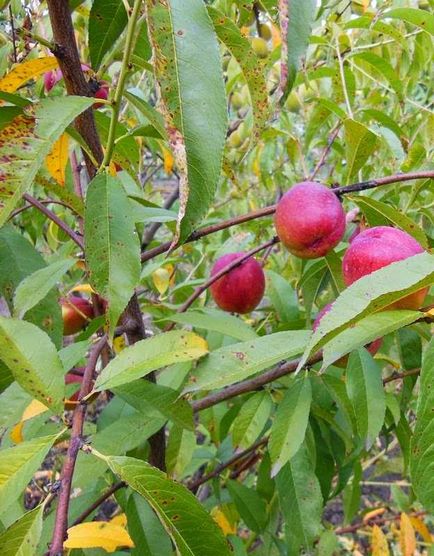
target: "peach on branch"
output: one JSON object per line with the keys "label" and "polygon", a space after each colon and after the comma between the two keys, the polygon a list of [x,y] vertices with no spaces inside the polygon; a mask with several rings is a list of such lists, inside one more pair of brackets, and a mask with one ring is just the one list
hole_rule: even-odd
{"label": "peach on branch", "polygon": [[[263,270],[261,266],[253,257],[249,258],[213,283],[210,288],[211,294],[214,300],[219,307],[225,311],[244,314],[249,312],[256,308],[262,299],[265,289],[265,278]],[[228,265],[238,259],[242,257],[244,253],[237,252],[224,255],[217,260],[214,265],[211,272],[211,276],[215,275]]]}
{"label": "peach on branch", "polygon": [[277,206],[274,219],[277,235],[291,253],[301,258],[312,259],[324,256],[340,242],[345,232],[345,213],[337,196],[326,186],[316,182],[307,181],[296,184],[282,197]]}
{"label": "peach on branch", "polygon": [[94,316],[94,312],[92,304],[84,298],[72,295],[61,300],[61,305],[64,331],[64,335],[71,335],[76,333],[83,329]]}

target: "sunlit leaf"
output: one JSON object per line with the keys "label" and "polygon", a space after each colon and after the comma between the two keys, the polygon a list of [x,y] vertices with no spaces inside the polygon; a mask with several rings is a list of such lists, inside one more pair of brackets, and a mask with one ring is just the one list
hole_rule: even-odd
{"label": "sunlit leaf", "polygon": [[44,73],[54,69],[58,67],[57,59],[53,56],[48,56],[22,62],[18,64],[4,77],[0,81],[0,91],[11,93],[15,91],[31,79],[37,78]]}

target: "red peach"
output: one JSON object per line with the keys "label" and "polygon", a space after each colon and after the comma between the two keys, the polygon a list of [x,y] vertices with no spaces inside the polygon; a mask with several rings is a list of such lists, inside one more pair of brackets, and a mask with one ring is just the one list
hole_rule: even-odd
{"label": "red peach", "polygon": [[295,185],[286,193],[278,203],[274,219],[277,235],[290,252],[301,258],[310,259],[318,258],[323,256],[340,242],[345,232],[345,213],[338,198],[331,189],[319,183],[306,181]]}
{"label": "red peach", "polygon": [[[331,310],[333,303],[329,303],[320,310],[315,319],[312,326],[313,331],[316,331],[323,317]],[[382,338],[377,338],[365,346],[372,356],[376,354],[379,350],[383,342]],[[346,368],[348,361],[349,355],[345,355],[332,364],[332,365],[343,368]]]}
{"label": "red peach", "polygon": [[[353,239],[343,258],[343,276],[347,287],[362,277],[390,264],[410,257],[423,252],[424,248],[410,235],[399,229],[387,226],[378,226],[364,230]],[[386,309],[419,309],[422,305],[429,288],[424,288],[393,303]]]}
{"label": "red peach", "polygon": [[74,334],[85,328],[89,320],[91,320],[94,316],[93,305],[87,300],[77,296],[71,296],[61,300],[61,305],[64,329],[64,335],[69,335]]}
{"label": "red peach", "polygon": [[[244,314],[249,312],[256,308],[262,299],[265,289],[265,278],[263,270],[261,266],[253,257],[249,257],[248,259],[212,284],[210,288],[211,294],[218,306],[225,311]],[[214,276],[226,266],[245,254],[240,252],[227,254],[219,258],[215,263],[211,271],[211,276]]]}

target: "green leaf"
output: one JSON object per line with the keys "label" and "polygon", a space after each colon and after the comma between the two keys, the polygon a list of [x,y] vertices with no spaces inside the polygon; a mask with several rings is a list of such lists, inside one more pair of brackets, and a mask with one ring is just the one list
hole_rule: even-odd
{"label": "green leaf", "polygon": [[123,399],[130,405],[139,411],[144,412],[147,416],[153,410],[160,419],[163,416],[177,424],[183,428],[194,430],[193,417],[191,406],[188,402],[179,397],[179,392],[170,388],[156,384],[143,380],[137,380],[112,389],[114,393]]}
{"label": "green leaf", "polygon": [[139,97],[131,92],[128,91],[124,93],[125,98],[142,114],[146,117],[151,125],[158,133],[163,139],[167,140],[167,134],[164,125],[164,120],[161,114],[147,102],[143,99]]}
{"label": "green leaf", "polygon": [[271,270],[267,270],[267,293],[276,310],[279,319],[283,322],[289,322],[297,320],[300,316],[299,313],[297,296],[295,291],[289,283],[279,274]]}
{"label": "green leaf", "polygon": [[384,311],[370,315],[345,329],[324,346],[323,353],[323,361],[321,370],[325,370],[328,366],[332,364],[348,353],[390,333],[414,322],[423,316],[423,313],[417,311],[401,310]]}
{"label": "green leaf", "polygon": [[[140,153],[138,144],[133,136],[129,135],[129,129],[119,121],[116,126],[115,139],[116,138],[112,160],[118,164],[134,178],[140,162]],[[109,116],[97,110],[94,115],[100,137],[103,145],[107,142],[111,120]]]}
{"label": "green leaf", "polygon": [[425,233],[422,228],[418,226],[415,222],[400,211],[390,205],[372,198],[359,195],[361,196],[350,196],[351,201],[358,205],[366,217],[371,226],[384,225],[389,225],[390,223],[412,235],[424,248],[428,248],[428,241]]}
{"label": "green leaf", "polygon": [[10,526],[7,530],[0,534],[0,553],[4,556],[35,556],[42,529],[43,506],[41,505],[31,511],[27,512]]}
{"label": "green leaf", "polygon": [[174,425],[170,431],[166,449],[166,464],[168,473],[173,477],[179,480],[182,479],[186,468],[191,462],[196,445],[196,436],[194,430],[186,430],[185,428]]}
{"label": "green leaf", "polygon": [[434,36],[434,15],[428,11],[411,8],[397,8],[384,12],[380,17],[385,18],[400,19],[407,22],[419,27]]}
{"label": "green leaf", "polygon": [[[105,426],[92,435],[90,441],[94,449],[103,452],[109,452],[114,455],[124,455],[128,452],[143,445],[145,441],[163,427],[166,419],[153,415],[139,413],[115,398],[121,406],[120,412],[110,419]],[[95,477],[101,476],[106,470],[108,464],[104,460],[90,457],[81,451],[78,457],[73,486],[82,489],[87,489],[94,484]],[[102,427],[101,417],[98,424]],[[107,419],[111,418],[109,413]]]}
{"label": "green leaf", "polygon": [[184,313],[172,314],[168,320],[178,323],[191,325],[196,328],[214,331],[234,338],[240,341],[247,341],[251,339],[257,338],[257,333],[239,317],[231,315],[221,311],[210,308],[202,308],[188,311]]}
{"label": "green leaf", "polygon": [[347,174],[346,179],[348,184],[363,166],[375,149],[378,137],[364,125],[352,119],[346,119],[344,122],[344,129],[345,145],[347,165]]}
{"label": "green leaf", "polygon": [[275,479],[282,513],[284,518],[285,528],[286,545],[289,549],[288,555],[295,556],[300,554],[300,547],[309,548],[321,529],[322,497],[319,483],[307,450],[303,445],[296,454],[282,469]]}
{"label": "green leaf", "polygon": [[385,397],[382,380],[382,371],[381,367],[372,357],[366,349],[359,349],[351,354],[349,360],[347,367],[347,389],[348,395],[352,403],[356,420],[358,433],[363,441],[367,450],[371,448],[383,425],[386,407]]}
{"label": "green leaf", "polygon": [[[115,473],[133,489],[143,496],[153,509],[173,541],[180,556],[201,556],[205,553],[209,556],[230,556],[230,550],[221,530],[193,494],[182,485],[168,479],[162,472],[143,461],[128,457],[103,456],[96,453],[97,456],[105,460],[111,469]],[[198,534],[198,526],[200,526],[200,534]]]}
{"label": "green leaf", "polygon": [[253,125],[252,138],[256,143],[266,124],[269,114],[268,94],[264,75],[260,68],[260,61],[253,50],[250,41],[242,35],[238,27],[230,18],[225,16],[222,12],[211,6],[208,6],[208,11],[215,28],[218,37],[231,53],[240,66],[241,70],[249,91],[253,110]]}
{"label": "green leaf", "polygon": [[410,473],[413,488],[418,498],[428,512],[434,512],[434,422],[433,418],[434,398],[434,339],[431,340],[425,352],[420,377],[420,389],[416,414],[416,424],[411,443]]}
{"label": "green leaf", "polygon": [[93,0],[89,18],[88,28],[89,42],[89,53],[94,71],[98,69],[106,53],[111,50],[127,25],[128,18],[124,2],[117,0]]}
{"label": "green leaf", "polygon": [[272,476],[277,475],[286,463],[292,459],[298,451],[305,437],[309,416],[312,397],[312,392],[309,378],[299,378],[293,380],[278,408],[276,414],[271,430],[269,449],[271,460],[273,464],[272,471]]}
{"label": "green leaf", "polygon": [[342,261],[338,254],[332,249],[326,254],[325,258],[326,262],[330,275],[334,291],[338,294],[345,289],[342,271]]}
{"label": "green leaf", "polygon": [[264,391],[253,394],[242,406],[232,425],[232,437],[234,445],[243,449],[247,449],[256,441],[263,430],[269,418],[273,406],[271,398],[268,392]]}
{"label": "green leaf", "polygon": [[356,461],[354,465],[354,471],[351,483],[347,484],[343,492],[344,520],[344,524],[349,524],[353,519],[359,510],[361,501],[361,496],[362,490],[360,482],[362,480],[363,474],[362,468],[359,461]]}
{"label": "green leaf", "polygon": [[140,249],[138,237],[135,232],[135,224],[131,214],[130,200],[127,196],[122,184],[118,179],[107,174],[99,174],[93,179],[88,188],[86,197],[85,220],[85,242],[87,261],[90,271],[90,281],[95,290],[108,301],[107,316],[110,328],[109,332],[112,337],[120,316],[134,292],[134,288],[138,284],[140,276]]}
{"label": "green leaf", "polygon": [[10,318],[0,317],[0,357],[9,368],[15,379],[21,387],[35,398],[58,413],[62,413],[63,409],[64,385],[64,374],[63,367],[55,347],[48,336],[36,326],[28,322]]}
{"label": "green leaf", "polygon": [[4,225],[12,211],[22,196],[31,186],[38,171],[44,163],[46,157],[50,152],[53,145],[70,123],[82,112],[93,104],[93,99],[82,97],[69,96],[65,97],[50,97],[42,100],[38,103],[24,109],[24,114],[16,117],[0,131],[0,155],[2,162],[0,177],[2,188],[0,195],[0,226]]}
{"label": "green leaf", "polygon": [[95,384],[94,390],[99,391],[116,387],[138,379],[157,369],[176,363],[194,360],[208,353],[206,342],[200,337],[193,333],[184,331],[171,331],[140,341],[124,350],[103,369]]}
{"label": "green leaf", "polygon": [[180,209],[175,241],[184,241],[207,211],[214,197],[220,174],[227,127],[227,107],[217,38],[212,23],[202,0],[170,0],[164,3],[147,0],[149,33],[154,52],[155,62],[154,66],[164,105],[163,112],[171,146],[181,175],[180,186]]}
{"label": "green leaf", "polygon": [[371,52],[364,52],[362,53],[358,53],[351,56],[352,61],[365,63],[374,68],[387,80],[391,87],[396,93],[399,99],[402,99],[403,89],[403,83],[399,76],[389,62],[383,57],[381,57]]}
{"label": "green leaf", "polygon": [[136,493],[132,493],[128,500],[126,511],[128,526],[128,531],[135,544],[135,548],[130,549],[131,556],[173,556],[172,544],[169,537],[147,501]]}
{"label": "green leaf", "polygon": [[66,346],[59,351],[59,356],[62,362],[65,373],[67,372],[81,360],[85,357],[88,350],[90,346],[90,340],[83,340]]}
{"label": "green leaf", "polygon": [[0,450],[0,504],[2,511],[6,511],[9,506],[14,503],[30,481],[34,473],[40,466],[47,453],[56,439],[59,435],[50,435],[23,442],[13,447],[7,448]]}
{"label": "green leaf", "polygon": [[298,330],[274,333],[246,342],[225,346],[212,352],[202,361],[198,365],[195,371],[190,377],[190,382],[183,393],[220,388],[244,379],[273,365],[284,359],[295,356],[303,350],[310,333]]}
{"label": "green leaf", "polygon": [[257,533],[261,533],[265,528],[267,521],[266,505],[265,502],[256,491],[236,481],[229,480],[226,486],[237,509],[242,519],[249,529]]}
{"label": "green leaf", "polygon": [[434,256],[425,252],[391,264],[359,279],[342,292],[334,302],[330,311],[323,317],[317,330],[313,333],[297,369],[301,369],[311,354],[315,352],[349,325],[355,323],[371,313],[379,311],[394,302],[433,283],[434,279]]}
{"label": "green leaf", "polygon": [[379,20],[375,20],[372,16],[366,15],[350,21],[346,22],[343,29],[352,29],[354,28],[369,29],[383,35],[388,35],[401,45],[404,50],[408,50],[407,38],[395,27]]}
{"label": "green leaf", "polygon": [[37,270],[25,278],[20,283],[15,291],[14,298],[14,313],[17,318],[21,318],[32,308],[47,296],[50,291],[60,280],[63,276],[76,262],[74,259],[63,260],[57,261],[44,268]]}
{"label": "green leaf", "polygon": [[[27,239],[9,225],[0,230],[0,291],[5,298],[12,313],[13,293],[20,282],[33,272],[46,266],[44,259]],[[25,320],[34,323],[46,332],[51,338],[57,347],[61,346],[63,338],[63,322],[57,292],[53,289],[37,305],[27,312]]]}
{"label": "green leaf", "polygon": [[302,2],[295,0],[289,0],[283,4],[287,10],[286,14],[281,15],[281,22],[283,41],[286,35],[286,43],[283,47],[286,52],[287,74],[286,86],[283,95],[282,102],[284,102],[293,87],[297,72],[299,70],[301,58],[305,55],[307,48],[315,15],[316,7],[314,0],[306,0]]}

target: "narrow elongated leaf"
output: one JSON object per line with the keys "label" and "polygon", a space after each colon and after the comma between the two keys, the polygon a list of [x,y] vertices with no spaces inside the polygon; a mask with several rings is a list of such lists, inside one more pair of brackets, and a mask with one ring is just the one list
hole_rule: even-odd
{"label": "narrow elongated leaf", "polygon": [[21,318],[26,314],[28,310],[32,308],[44,298],[63,276],[76,262],[74,259],[63,260],[57,261],[44,268],[37,270],[23,280],[18,286],[15,292],[14,299],[14,312],[17,317]]}
{"label": "narrow elongated leaf", "polygon": [[269,113],[269,108],[267,88],[263,72],[260,69],[260,63],[247,38],[243,36],[235,23],[221,12],[212,6],[208,6],[208,11],[215,28],[218,37],[228,49],[239,64],[249,91],[253,110],[253,129],[252,138],[257,141],[266,123]]}
{"label": "narrow elongated leaf", "polygon": [[112,389],[114,393],[126,401],[130,405],[139,411],[143,412],[148,416],[153,409],[160,419],[163,416],[176,423],[183,428],[194,430],[193,417],[192,410],[190,404],[186,401],[179,397],[179,392],[170,388],[142,380],[137,380]]}
{"label": "narrow elongated leaf", "polygon": [[287,554],[294,555],[300,554],[300,547],[309,548],[315,538],[319,534],[321,527],[322,501],[320,486],[307,450],[304,444],[296,454],[282,469],[275,479],[281,508],[285,523],[285,533],[287,546],[292,550]]}
{"label": "narrow elongated leaf", "polygon": [[346,119],[344,122],[346,156],[348,169],[346,178],[348,184],[353,177],[363,166],[376,147],[378,136],[361,123],[351,119]]}
{"label": "narrow elongated leaf", "polygon": [[324,370],[330,365],[337,361],[343,356],[360,347],[362,347],[372,341],[410,324],[418,319],[422,317],[422,313],[417,311],[398,310],[396,311],[386,311],[372,314],[344,330],[324,346],[322,370]]}
{"label": "narrow elongated leaf", "polygon": [[48,56],[22,62],[18,64],[4,77],[0,81],[0,91],[12,93],[18,89],[28,81],[38,77],[44,73],[58,67],[57,59],[53,56]]}
{"label": "narrow elongated leaf", "polygon": [[428,241],[425,233],[421,227],[417,225],[414,221],[401,212],[390,205],[372,198],[359,195],[361,196],[351,196],[350,200],[357,204],[365,215],[370,225],[372,226],[393,224],[414,237],[424,248],[428,248]]}
{"label": "narrow elongated leaf", "polygon": [[42,529],[43,506],[39,506],[34,509],[26,513],[5,531],[0,536],[0,553],[4,556],[35,556]]}
{"label": "narrow elongated leaf", "polygon": [[425,508],[430,512],[434,512],[434,422],[433,418],[434,396],[434,391],[433,387],[434,379],[434,339],[431,340],[425,352],[420,378],[420,390],[416,414],[416,424],[411,443],[410,472],[412,480],[412,486],[418,498]]}
{"label": "narrow elongated leaf", "polygon": [[82,97],[70,96],[66,97],[51,97],[42,100],[37,104],[24,108],[24,114],[18,116],[0,131],[0,155],[2,162],[0,173],[0,178],[2,185],[0,196],[0,227],[4,224],[23,194],[32,184],[37,172],[43,164],[53,145],[70,123],[83,111],[92,105],[93,99]]}
{"label": "narrow elongated leaf", "polygon": [[51,151],[47,156],[45,161],[47,169],[54,180],[62,187],[65,185],[65,180],[66,166],[68,161],[69,147],[69,137],[67,133],[63,133],[54,144]]}
{"label": "narrow elongated leaf", "polygon": [[[43,258],[28,240],[9,225],[0,230],[0,291],[5,298],[12,313],[13,307],[13,293],[23,279],[35,271],[42,269],[46,266]],[[63,325],[60,306],[58,302],[58,296],[56,291],[52,290],[35,306],[27,312],[24,319],[37,325],[49,335],[58,348],[60,347],[63,337]]]}
{"label": "narrow elongated leaf", "polygon": [[148,374],[154,370],[179,362],[194,360],[206,354],[208,350],[205,340],[193,333],[182,331],[170,331],[139,342],[125,349],[113,360],[106,366],[96,381],[95,386],[96,391],[110,388],[131,382]]}
{"label": "narrow elongated leaf", "polygon": [[300,66],[301,57],[305,54],[307,48],[315,15],[316,3],[312,0],[306,0],[302,2],[295,0],[286,0],[280,3],[280,23],[282,31],[282,54],[283,92],[282,102],[286,99],[293,86],[297,72]]}
{"label": "narrow elongated leaf", "polygon": [[309,337],[309,331],[299,331],[278,332],[246,342],[225,346],[214,351],[198,365],[194,372],[190,377],[190,381],[184,392],[190,392],[220,388],[241,380],[261,371],[285,359],[301,353]]}
{"label": "narrow elongated leaf", "polygon": [[414,529],[410,519],[408,515],[405,512],[401,513],[400,524],[399,543],[400,541],[401,554],[404,556],[414,556],[416,549],[416,538]]}
{"label": "narrow elongated leaf", "polygon": [[221,68],[218,42],[212,23],[202,0],[146,0],[149,32],[155,59],[155,70],[162,97],[162,108],[170,143],[181,175],[180,186],[180,209],[176,236],[174,241],[184,240],[204,215],[213,199],[220,174],[227,126],[227,111],[224,84]]}
{"label": "narrow elongated leaf", "polygon": [[227,483],[227,487],[230,494],[241,517],[249,529],[258,533],[262,532],[265,527],[267,519],[265,502],[256,491],[236,481],[230,480]]}
{"label": "narrow elongated leaf", "polygon": [[309,378],[303,379],[295,379],[287,391],[282,401],[280,402],[271,431],[269,446],[271,460],[273,464],[272,471],[272,476],[277,475],[282,468],[298,451],[304,439],[308,422],[312,397],[311,385]]}
{"label": "narrow elongated leaf", "polygon": [[14,503],[30,481],[34,473],[40,466],[45,456],[58,436],[59,435],[51,435],[37,438],[0,451],[0,505],[4,512],[10,505]]}
{"label": "narrow elongated leaf", "polygon": [[102,548],[108,552],[113,552],[119,547],[125,547],[132,548],[134,544],[125,527],[118,524],[104,521],[92,521],[78,524],[69,528],[67,532],[67,538],[64,542],[64,547],[69,549],[78,548]]}
{"label": "narrow elongated leaf", "polygon": [[358,433],[363,440],[367,450],[371,447],[382,427],[384,421],[386,406],[385,397],[381,374],[381,366],[377,364],[367,350],[361,349],[351,354],[347,367],[347,392],[353,406],[356,419]]}
{"label": "narrow elongated leaf", "polygon": [[287,280],[286,280],[278,273],[268,270],[267,273],[267,292],[274,306],[281,321],[288,322],[299,319],[299,313],[297,296],[295,291]]}
{"label": "narrow elongated leaf", "polygon": [[377,70],[389,83],[392,88],[397,94],[400,99],[402,98],[403,87],[403,83],[400,79],[399,76],[391,65],[386,59],[371,52],[365,52],[361,53],[358,53],[351,56],[351,60],[368,64]]}
{"label": "narrow elongated leaf", "polygon": [[384,11],[381,17],[384,18],[399,19],[407,22],[419,27],[434,36],[434,15],[428,11],[411,8],[396,8],[385,12]]}
{"label": "narrow elongated leaf", "polygon": [[125,5],[122,1],[116,0],[93,0],[92,6],[89,17],[89,24],[88,28],[89,38],[89,53],[94,71],[98,69],[105,55],[111,50],[127,24],[128,18]]}
{"label": "narrow elongated leaf", "polygon": [[136,108],[147,118],[149,122],[163,139],[167,139],[167,135],[166,131],[164,127],[164,120],[162,116],[154,107],[149,104],[144,100],[131,92],[127,91],[124,95],[127,100]]}
{"label": "narrow elongated leaf", "polygon": [[117,179],[107,174],[99,174],[92,181],[89,186],[86,197],[85,222],[85,241],[87,260],[90,271],[90,281],[95,290],[108,301],[108,308],[107,313],[111,337],[120,316],[132,295],[140,277],[140,250],[138,237],[136,233],[134,220],[131,216],[130,202],[121,182]]}
{"label": "narrow elongated leaf", "polygon": [[393,263],[359,279],[345,290],[341,294],[335,301],[330,311],[322,318],[319,326],[312,336],[300,362],[298,369],[302,367],[311,354],[315,352],[349,325],[355,323],[371,313],[379,311],[394,302],[433,283],[434,279],[434,256],[428,253],[422,253],[399,262]]}
{"label": "narrow elongated leaf", "polygon": [[129,498],[127,503],[126,512],[128,520],[128,529],[136,547],[131,549],[132,556],[174,556],[170,539],[154,512],[146,500],[134,492]]}
{"label": "narrow elongated leaf", "polygon": [[0,317],[0,357],[11,371],[15,379],[23,389],[45,405],[58,412],[63,412],[64,382],[64,373],[62,364],[54,345],[46,334],[33,324],[23,321],[10,318]]}
{"label": "narrow elongated leaf", "polygon": [[234,421],[232,427],[233,444],[241,448],[245,449],[252,445],[257,440],[269,418],[273,405],[269,394],[266,390],[254,394],[242,407]]}
{"label": "narrow elongated leaf", "polygon": [[[228,544],[218,526],[196,498],[182,485],[168,479],[162,472],[143,461],[128,457],[114,457],[95,454],[105,460],[113,472],[126,482],[133,489],[146,499],[155,512],[174,543],[180,556],[201,556],[205,553],[209,556],[229,556],[230,552]],[[198,534],[198,524],[200,524],[200,534]]]}
{"label": "narrow elongated leaf", "polygon": [[195,432],[175,425],[170,429],[170,433],[166,449],[166,462],[167,470],[170,476],[178,480],[182,479],[185,469],[191,462],[196,445],[196,437]]}
{"label": "narrow elongated leaf", "polygon": [[247,341],[251,339],[257,338],[257,333],[240,318],[226,313],[222,311],[215,310],[210,308],[202,308],[204,309],[193,310],[182,313],[171,315],[170,320],[174,322],[191,325],[196,328],[215,331],[232,337],[240,341]]}
{"label": "narrow elongated leaf", "polygon": [[379,526],[374,525],[372,531],[371,547],[372,551],[372,556],[389,556],[390,554],[387,539]]}

